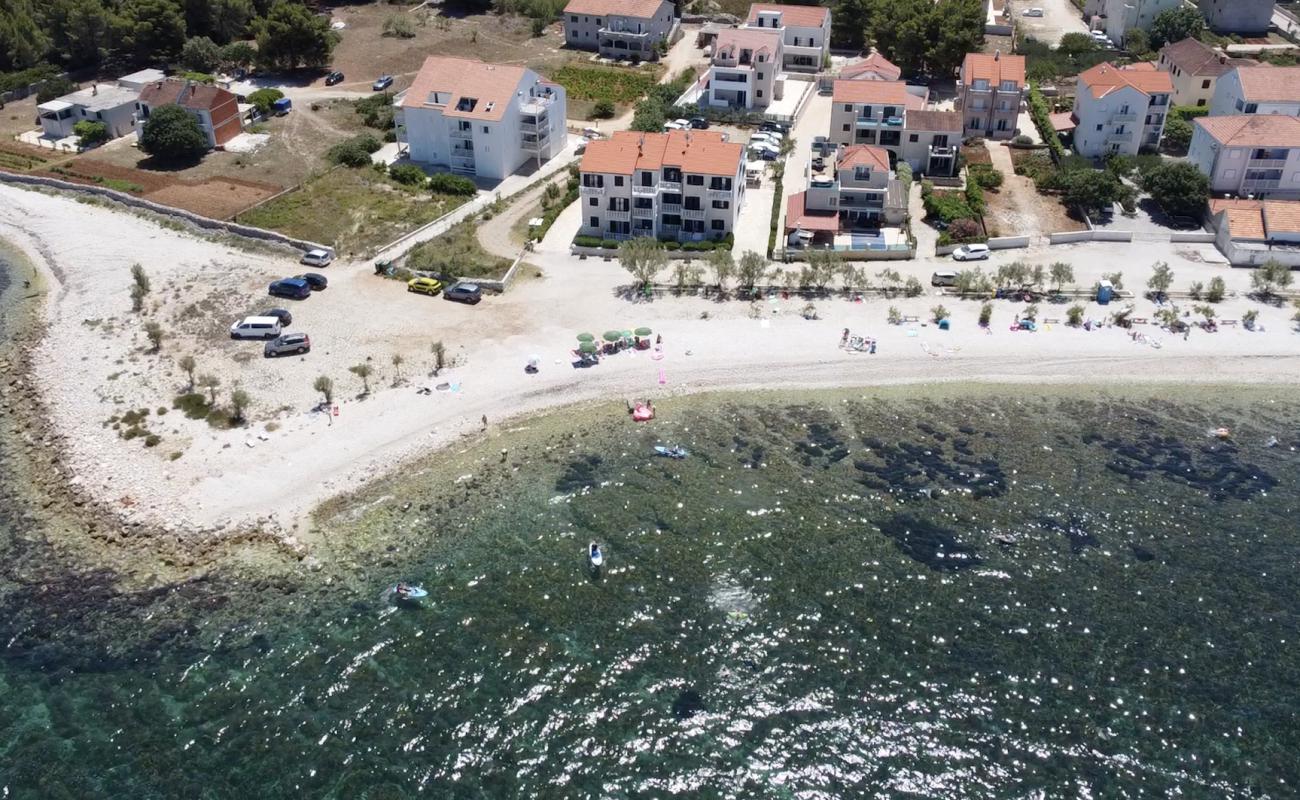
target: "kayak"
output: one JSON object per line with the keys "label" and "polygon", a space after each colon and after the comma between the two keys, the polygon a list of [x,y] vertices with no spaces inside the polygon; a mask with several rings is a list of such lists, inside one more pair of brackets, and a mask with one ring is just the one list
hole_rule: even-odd
{"label": "kayak", "polygon": [[660,445],[657,445],[653,448],[658,455],[675,459],[685,459],[689,454],[685,449],[679,446],[668,447]]}
{"label": "kayak", "polygon": [[599,567],[603,565],[603,555],[597,543],[592,541],[589,545],[588,557],[592,566]]}

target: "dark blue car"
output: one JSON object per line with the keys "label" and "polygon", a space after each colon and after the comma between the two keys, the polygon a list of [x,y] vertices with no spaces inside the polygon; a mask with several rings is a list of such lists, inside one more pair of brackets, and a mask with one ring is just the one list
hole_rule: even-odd
{"label": "dark blue car", "polygon": [[269,287],[269,295],[294,299],[304,299],[310,296],[312,291],[311,286],[307,281],[297,278],[292,278],[274,281]]}

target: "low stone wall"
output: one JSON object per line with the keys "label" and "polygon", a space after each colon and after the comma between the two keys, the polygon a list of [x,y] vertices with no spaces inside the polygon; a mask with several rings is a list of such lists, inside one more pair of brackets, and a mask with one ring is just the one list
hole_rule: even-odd
{"label": "low stone wall", "polygon": [[948,245],[936,245],[935,252],[935,256],[942,256],[949,255],[962,245],[957,244],[952,244]]}
{"label": "low stone wall", "polygon": [[1127,231],[1117,231],[1093,230],[1092,232],[1094,241],[1105,242],[1132,242],[1133,238],[1133,232]]}
{"label": "low stone wall", "polygon": [[1015,237],[998,237],[988,239],[987,244],[991,250],[1026,248],[1030,246],[1030,236],[1017,236]]}
{"label": "low stone wall", "polygon": [[[909,260],[915,258],[916,252],[914,248],[896,250],[843,250],[829,251],[841,261],[878,261]],[[781,249],[777,260],[787,262],[808,260],[809,251],[799,250]]]}
{"label": "low stone wall", "polygon": [[79,184],[42,176],[26,175],[0,171],[0,182],[41,187],[78,194],[101,197],[127,206],[141,209],[164,216],[176,218],[204,229],[223,232],[267,243],[277,244],[303,251],[321,249],[334,253],[333,248],[323,244],[293,238],[277,232],[231,222],[213,219],[174,207],[162,205],[125,193],[103,187]]}
{"label": "low stone wall", "polygon": [[[618,259],[618,248],[608,249],[601,247],[593,247],[579,246],[571,244],[570,251],[572,255],[592,257],[603,257],[613,259]],[[678,249],[676,250],[665,250],[668,258],[672,260],[706,259],[712,251],[686,251]]]}
{"label": "low stone wall", "polygon": [[1093,231],[1089,230],[1087,231],[1081,231],[1050,233],[1048,235],[1050,245],[1089,241],[1093,240]]}
{"label": "low stone wall", "polygon": [[1173,243],[1213,243],[1217,240],[1215,234],[1211,232],[1187,232],[1181,233],[1175,232],[1170,235],[1170,241]]}

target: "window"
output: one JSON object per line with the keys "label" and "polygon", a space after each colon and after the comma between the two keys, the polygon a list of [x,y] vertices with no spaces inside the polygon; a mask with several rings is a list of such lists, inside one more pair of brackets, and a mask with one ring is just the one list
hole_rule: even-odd
{"label": "window", "polygon": [[570,21],[574,23],[578,23],[578,18],[575,14],[570,16]]}
{"label": "window", "polygon": [[931,144],[935,147],[946,147],[948,144],[948,135],[935,135],[932,139]]}
{"label": "window", "polygon": [[1104,126],[1102,124],[1097,124],[1096,128],[1097,133],[1102,131]]}
{"label": "window", "polygon": [[599,228],[600,220],[599,222],[599,217],[593,216],[589,218],[589,227],[595,228]]}
{"label": "window", "polygon": [[764,78],[764,73],[762,72],[758,72],[757,75],[757,79],[761,82]]}
{"label": "window", "polygon": [[[909,142],[919,142],[919,135],[914,133],[909,135]],[[975,122],[977,121],[972,121],[972,128],[976,127]]]}
{"label": "window", "polygon": [[599,203],[598,198],[594,197],[591,197],[589,203],[590,206],[594,207],[598,207]]}
{"label": "window", "polygon": [[634,207],[638,209],[653,209],[653,202],[652,198],[639,197],[634,200]]}
{"label": "window", "polygon": [[620,175],[616,175],[614,178],[614,186],[618,187],[622,187],[624,184],[624,177]]}
{"label": "window", "polygon": [[848,112],[852,112],[853,110],[853,105],[851,104],[844,104],[843,109],[843,111]]}
{"label": "window", "polygon": [[725,229],[725,220],[715,220],[717,219],[711,221],[711,229],[715,231],[721,231]]}
{"label": "window", "polygon": [[694,196],[685,197],[684,208],[688,210],[698,211],[702,209],[699,198]]}
{"label": "window", "polygon": [[1253,114],[1257,113],[1258,108],[1258,104],[1254,103],[1245,103],[1244,114]]}
{"label": "window", "polygon": [[1197,102],[1197,107],[1205,107],[1207,102],[1205,98],[1200,98]]}
{"label": "window", "polygon": [[490,127],[485,125],[483,126],[482,127],[482,131],[485,135],[490,133]]}
{"label": "window", "polygon": [[711,190],[726,191],[730,191],[732,187],[732,179],[730,178],[716,176],[711,178],[709,187]]}
{"label": "window", "polygon": [[[724,200],[714,200],[712,203],[712,208],[720,210],[726,210],[730,208],[730,201]],[[1296,172],[1297,179],[1300,179],[1300,172]]]}
{"label": "window", "polygon": [[1208,78],[1202,81],[1202,89],[1209,89],[1211,82]]}
{"label": "window", "polygon": [[695,174],[690,175],[687,175],[686,180],[687,185],[696,186],[704,186],[704,176]]}
{"label": "window", "polygon": [[842,125],[842,131],[847,132],[850,130],[850,125],[846,123]]}

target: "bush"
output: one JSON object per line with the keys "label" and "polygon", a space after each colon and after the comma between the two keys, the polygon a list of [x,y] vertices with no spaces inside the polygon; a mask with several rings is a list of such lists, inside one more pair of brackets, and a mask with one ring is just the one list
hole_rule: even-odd
{"label": "bush", "polygon": [[332,163],[357,168],[372,165],[371,154],[379,150],[382,145],[375,137],[369,134],[361,134],[334,145],[326,153],[326,159]]}
{"label": "bush", "polygon": [[177,105],[166,105],[155,110],[143,127],[139,143],[140,148],[148,154],[164,161],[185,162],[197,160],[208,150],[208,141],[198,122],[184,109]]}
{"label": "bush", "polygon": [[[46,77],[44,83],[38,91],[36,97],[36,103],[44,103],[73,92],[77,90],[77,84],[66,78],[57,76]],[[22,87],[28,84],[23,82]]]}
{"label": "bush", "polygon": [[591,113],[592,119],[609,119],[615,117],[615,106],[613,102],[609,100],[601,100],[596,102]]}
{"label": "bush", "polygon": [[1162,142],[1171,150],[1177,152],[1185,152],[1189,146],[1194,132],[1192,126],[1187,120],[1171,118],[1167,121],[1163,134]]}
{"label": "bush", "polygon": [[1033,140],[1029,136],[1021,134],[1014,137],[1013,136],[1012,143],[1018,145],[1033,145]]}
{"label": "bush", "polygon": [[411,186],[422,186],[428,181],[428,177],[421,168],[412,164],[394,164],[389,166],[389,176],[398,183]]}
{"label": "bush", "polygon": [[1050,115],[1050,109],[1045,99],[1039,91],[1036,85],[1030,88],[1028,105],[1031,117],[1043,141],[1055,157],[1059,158],[1065,154],[1064,148],[1051,122]]}
{"label": "bush", "polygon": [[75,123],[73,129],[78,138],[78,145],[83,148],[88,148],[105,141],[109,138],[107,127],[105,123],[88,120],[82,120]]}
{"label": "bush", "polygon": [[1004,181],[1004,176],[1000,171],[988,164],[976,164],[968,167],[968,180],[973,180],[981,189],[995,190],[1001,187]]}
{"label": "bush", "polygon": [[927,218],[935,218],[950,223],[958,219],[969,219],[975,217],[976,213],[969,204],[965,194],[956,192],[942,192],[932,191],[924,196],[923,202]]}
{"label": "bush", "polygon": [[1209,197],[1208,179],[1198,168],[1187,162],[1170,162],[1153,168],[1142,177],[1141,184],[1144,191],[1148,192],[1166,212],[1177,215],[1200,216]]}
{"label": "bush", "polygon": [[414,38],[416,34],[413,24],[405,14],[393,14],[385,18],[382,27],[382,36],[400,38]]}
{"label": "bush", "polygon": [[197,36],[187,40],[181,49],[181,62],[188,70],[207,73],[214,71],[220,65],[221,53],[219,46],[209,38],[205,36]]}
{"label": "bush", "polygon": [[573,239],[573,245],[580,247],[596,248],[601,247],[603,241],[601,238],[592,236],[578,235]]}
{"label": "bush", "polygon": [[477,192],[477,187],[472,180],[464,176],[447,173],[437,173],[429,178],[429,186],[433,193],[461,196],[471,196]]}
{"label": "bush", "polygon": [[982,227],[975,220],[968,218],[953,220],[946,232],[951,243],[967,243],[977,241],[984,241],[985,237]]}
{"label": "bush", "polygon": [[620,243],[616,240],[609,239],[605,240],[602,240],[600,245],[603,249],[610,250],[618,250]]}
{"label": "bush", "polygon": [[715,249],[715,243],[712,241],[695,241],[683,243],[681,247],[682,251],[701,252],[708,252]]}
{"label": "bush", "polygon": [[355,112],[362,117],[364,125],[384,131],[393,128],[394,111],[392,94],[386,92],[372,95],[354,102]]}
{"label": "bush", "polygon": [[284,97],[284,93],[278,89],[270,88],[264,88],[255,91],[248,95],[247,99],[249,103],[255,106],[260,115],[264,116],[269,114],[273,106],[274,102]]}

